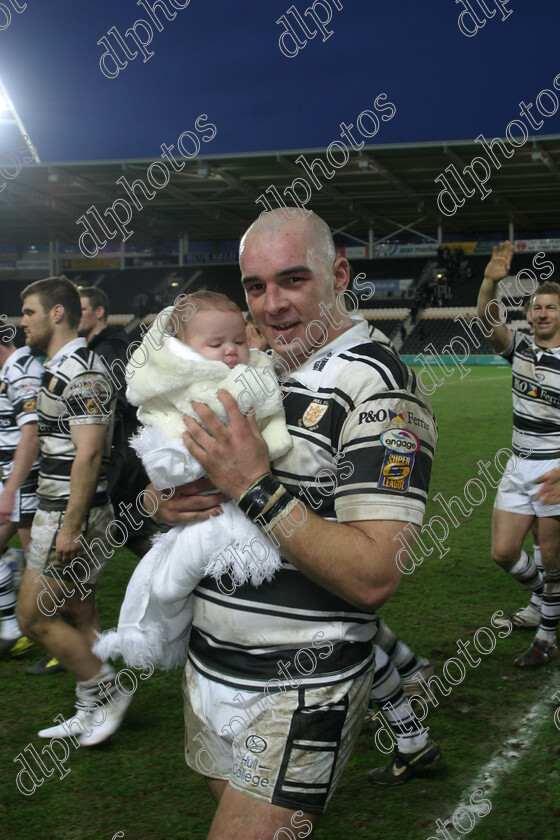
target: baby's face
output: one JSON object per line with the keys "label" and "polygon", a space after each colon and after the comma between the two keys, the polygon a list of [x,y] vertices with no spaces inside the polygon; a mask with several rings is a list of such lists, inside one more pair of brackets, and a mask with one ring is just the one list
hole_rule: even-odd
{"label": "baby's face", "polygon": [[248,364],[250,352],[247,343],[244,320],[241,314],[231,311],[203,310],[198,312],[188,321],[186,343],[199,353],[208,359],[223,361],[230,369],[241,363]]}

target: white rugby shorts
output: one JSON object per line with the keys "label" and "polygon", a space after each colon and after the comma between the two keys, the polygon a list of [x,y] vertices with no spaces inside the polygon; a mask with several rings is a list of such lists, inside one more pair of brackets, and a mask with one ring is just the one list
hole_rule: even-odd
{"label": "white rugby shorts", "polygon": [[185,760],[192,769],[206,776],[227,781],[237,790],[291,810],[322,814],[334,791],[359,735],[367,708],[373,676],[373,665],[356,678],[324,687],[304,686],[271,694],[242,691],[213,681],[202,675],[187,661],[183,678],[185,725]]}
{"label": "white rugby shorts", "polygon": [[546,517],[560,516],[560,504],[552,505],[545,505],[535,499],[542,485],[536,483],[536,479],[560,465],[559,459],[547,460],[525,459],[519,456],[511,455],[497,490],[494,508],[513,513],[534,516],[541,518]]}

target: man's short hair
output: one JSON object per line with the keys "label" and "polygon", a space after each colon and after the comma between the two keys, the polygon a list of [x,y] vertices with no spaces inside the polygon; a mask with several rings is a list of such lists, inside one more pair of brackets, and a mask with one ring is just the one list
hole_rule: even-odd
{"label": "man's short hair", "polygon": [[88,298],[91,308],[95,309],[102,306],[104,310],[104,320],[107,321],[110,313],[110,303],[107,294],[101,289],[94,287],[86,287],[79,290],[79,296]]}
{"label": "man's short hair", "polygon": [[81,318],[81,306],[80,295],[74,284],[65,275],[46,278],[36,281],[27,286],[21,293],[20,298],[24,301],[29,295],[36,294],[44,310],[49,311],[56,305],[63,305],[68,324],[71,329],[76,329]]}
{"label": "man's short hair", "polygon": [[541,295],[545,294],[556,295],[560,298],[560,284],[556,282],[552,281],[545,281],[539,285],[533,294],[531,298],[531,305],[534,305],[534,300],[537,295]]}

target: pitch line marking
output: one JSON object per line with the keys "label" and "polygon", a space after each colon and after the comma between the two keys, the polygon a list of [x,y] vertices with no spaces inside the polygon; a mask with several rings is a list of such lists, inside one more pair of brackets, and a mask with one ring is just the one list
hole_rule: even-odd
{"label": "pitch line marking", "polygon": [[[495,380],[502,380],[506,378],[504,374],[500,376],[483,377],[476,379],[471,380],[477,383],[479,382]],[[452,382],[448,382],[447,384],[459,384],[465,380],[457,380]]]}
{"label": "pitch line marking", "polygon": [[[498,788],[498,784],[501,779],[511,774],[515,766],[524,755],[528,752],[548,717],[550,710],[546,703],[558,683],[556,674],[546,687],[540,699],[534,703],[526,714],[522,718],[513,734],[509,736],[497,750],[492,757],[481,769],[475,778],[464,789],[457,804],[443,825],[453,827],[452,816],[458,809],[470,804],[470,796],[476,789],[482,789],[483,795],[491,799],[490,794],[495,794]],[[483,818],[477,815],[475,825]]]}

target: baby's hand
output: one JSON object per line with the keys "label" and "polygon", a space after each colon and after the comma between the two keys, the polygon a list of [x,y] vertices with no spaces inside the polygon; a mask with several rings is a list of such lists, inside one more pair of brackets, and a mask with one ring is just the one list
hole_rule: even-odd
{"label": "baby's hand", "polygon": [[215,490],[214,484],[205,477],[175,488],[171,495],[169,490],[157,490],[151,483],[144,492],[147,496],[150,492],[152,499],[148,495],[144,503],[147,510],[151,510],[154,506],[153,495],[157,500],[157,508],[152,517],[156,522],[171,525],[199,522],[220,515],[223,511],[221,504],[228,501],[229,497],[222,492],[208,493],[208,491]]}

